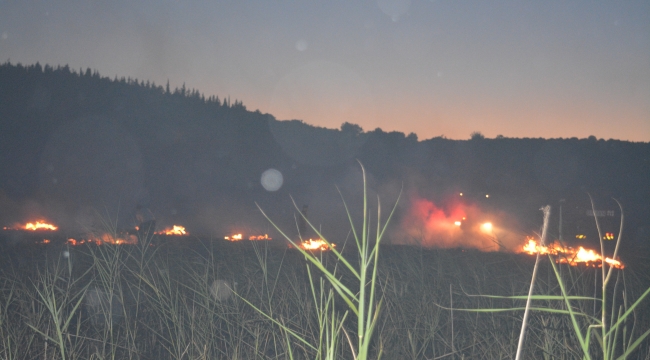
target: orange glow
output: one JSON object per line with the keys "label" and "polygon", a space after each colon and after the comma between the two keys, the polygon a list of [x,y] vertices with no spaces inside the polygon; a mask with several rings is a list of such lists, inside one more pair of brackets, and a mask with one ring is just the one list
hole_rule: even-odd
{"label": "orange glow", "polygon": [[239,241],[243,239],[243,235],[241,233],[230,236],[225,236],[225,238],[224,239],[228,241]]}
{"label": "orange glow", "polygon": [[55,231],[59,228],[57,226],[48,223],[43,220],[38,220],[38,221],[26,223],[25,225],[16,225],[13,227],[3,227],[3,230],[20,230],[41,231],[45,230],[50,231]]}
{"label": "orange glow", "polygon": [[229,236],[225,236],[224,239],[228,241],[234,242],[243,240],[247,239],[250,241],[261,241],[272,240],[272,238],[267,234],[261,235],[257,235],[245,236],[241,233],[240,233]]}
{"label": "orange glow", "polygon": [[[499,242],[504,243],[506,238],[510,241],[507,245],[519,244],[521,236],[511,236],[511,232],[504,229],[500,224],[509,218],[504,214],[495,211],[487,212],[482,210],[476,204],[463,202],[454,199],[444,202],[444,206],[438,206],[433,201],[422,198],[414,197],[410,202],[409,209],[400,221],[400,229],[391,234],[392,242],[404,244],[416,244],[421,246],[439,248],[475,248],[484,251],[497,251],[501,249]],[[492,226],[483,224],[489,219]]]}
{"label": "orange glow", "polygon": [[491,233],[493,228],[493,227],[492,223],[488,222],[484,223],[483,223],[480,228],[481,228],[481,231],[485,233]]}
{"label": "orange glow", "polygon": [[[524,244],[519,252],[524,252],[530,254],[548,254],[558,256],[555,263],[565,263],[574,266],[581,264],[593,267],[602,267],[602,255],[591,249],[586,249],[581,246],[577,249],[563,246],[556,242],[555,242],[548,246],[541,246],[535,239],[528,237],[526,244]],[[605,258],[605,262],[611,266],[616,268],[623,269],[624,265],[620,261],[606,257]]]}
{"label": "orange glow", "polygon": [[167,228],[159,232],[154,233],[160,235],[178,235],[180,236],[189,235],[186,230],[185,227],[177,225],[173,225],[173,227],[171,228]]}
{"label": "orange glow", "polygon": [[108,233],[104,233],[99,235],[90,235],[86,238],[79,239],[79,240],[72,238],[67,239],[66,244],[73,246],[77,246],[85,244],[90,244],[101,245],[105,244],[120,245],[133,245],[138,243],[138,239],[137,236],[128,234],[116,234],[115,236]]}
{"label": "orange glow", "polygon": [[[324,240],[320,239],[312,240],[314,239],[310,239],[302,242],[300,245],[301,248],[307,250],[316,250],[325,251],[330,250],[330,248],[326,242]],[[332,247],[336,247],[336,245],[331,243]]]}

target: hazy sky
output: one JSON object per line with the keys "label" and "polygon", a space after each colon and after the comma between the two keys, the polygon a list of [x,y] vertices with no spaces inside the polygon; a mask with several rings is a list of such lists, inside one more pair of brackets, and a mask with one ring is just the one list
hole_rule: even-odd
{"label": "hazy sky", "polygon": [[67,0],[0,0],[0,61],[62,65],[96,69],[104,76],[129,76],[163,85],[169,80],[173,88],[185,84],[206,94],[240,100],[251,110],[271,113],[279,119],[300,119],[317,126],[337,128],[345,121],[359,124],[366,130],[414,132],[422,139],[443,135],[453,139],[467,139],[472,131],[480,131],[488,137],[588,137],[650,141],[650,1],[541,1],[377,0],[373,1],[333,0],[314,1],[257,0],[222,1],[216,0]]}

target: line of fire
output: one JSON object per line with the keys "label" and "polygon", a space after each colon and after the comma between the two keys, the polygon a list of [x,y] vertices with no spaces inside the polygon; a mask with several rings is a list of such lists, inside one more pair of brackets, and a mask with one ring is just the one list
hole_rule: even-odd
{"label": "line of fire", "polygon": [[[606,250],[611,250],[620,229],[620,210],[616,208],[592,209],[590,203],[561,200],[556,208],[556,230],[551,232],[555,237],[544,246],[532,230],[528,235],[509,230],[499,223],[500,217],[480,208],[480,204],[467,200],[467,195],[461,192],[457,194],[458,199],[443,209],[424,199],[411,200],[411,207],[398,226],[401,232],[395,238],[412,232],[423,235],[421,245],[428,247],[471,247],[486,251],[507,251],[526,255],[548,254],[554,257],[556,262],[574,266],[601,267],[604,262],[613,267],[623,269],[624,265],[620,259],[614,259],[600,254],[600,236],[606,244]],[[75,246],[87,244],[100,245],[135,245],[143,235],[138,228],[115,232],[90,233],[72,237],[63,236],[58,224],[40,218],[3,227],[3,232],[16,234],[34,244],[42,245],[57,242]],[[314,251],[326,251],[337,245],[309,235],[306,204],[297,218],[298,235],[293,243],[305,250]],[[151,239],[156,239],[153,243],[158,243],[167,239],[181,239],[190,237],[190,232],[184,226],[175,224],[158,230],[152,228]],[[238,231],[216,239],[231,242],[256,241],[272,241],[273,237],[268,234],[247,233]],[[596,218],[600,227],[600,235],[595,224]],[[487,200],[491,194],[484,194]],[[288,241],[287,247],[294,247]],[[512,233],[517,235],[512,241]]]}

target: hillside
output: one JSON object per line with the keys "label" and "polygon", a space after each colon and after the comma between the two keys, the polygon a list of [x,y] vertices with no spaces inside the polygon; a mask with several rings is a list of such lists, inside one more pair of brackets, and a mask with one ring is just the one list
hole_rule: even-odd
{"label": "hillside", "polygon": [[[200,233],[219,235],[243,228],[263,232],[271,229],[256,208],[256,202],[284,227],[296,229],[290,194],[299,206],[309,205],[309,218],[338,237],[347,234],[343,207],[335,185],[354,207],[360,193],[360,173],[356,158],[367,168],[371,192],[381,194],[384,206],[392,203],[403,186],[404,192],[394,224],[396,231],[406,224],[416,202],[423,199],[448,213],[455,202],[478,207],[481,214],[502,214],[501,219],[516,231],[529,232],[541,224],[540,205],[558,205],[560,199],[566,199],[565,214],[580,213],[588,203],[587,191],[595,196],[598,205],[607,210],[613,207],[610,197],[620,199],[626,214],[626,234],[632,240],[649,242],[650,230],[650,144],[600,139],[515,139],[511,138],[456,140],[437,138],[418,141],[417,136],[379,130],[365,131],[353,124],[344,124],[339,130],[314,127],[297,120],[279,122],[271,115],[249,110],[240,102],[202,96],[198,91],[165,87],[133,79],[106,78],[93,71],[36,65],[24,66],[7,63],[0,66],[0,224],[9,224],[37,216],[49,218],[71,231],[97,225],[97,215],[118,220],[119,227],[128,227],[135,204],[144,204],[152,209],[161,225],[181,223]],[[261,173],[271,168],[281,171],[285,182],[277,192],[265,191],[260,182]]]}

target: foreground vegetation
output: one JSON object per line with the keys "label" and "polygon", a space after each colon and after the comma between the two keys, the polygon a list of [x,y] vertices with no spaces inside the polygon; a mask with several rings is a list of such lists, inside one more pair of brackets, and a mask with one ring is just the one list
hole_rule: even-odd
{"label": "foreground vegetation", "polygon": [[[0,357],[6,359],[255,359],[316,358],[315,350],[281,330],[286,327],[313,345],[322,341],[319,325],[319,295],[329,293],[328,282],[315,287],[315,298],[308,277],[308,268],[316,278],[319,273],[298,251],[270,242],[248,242],[236,243],[180,238],[151,246],[144,244],[129,246],[61,246],[15,247],[3,249],[0,283]],[[412,247],[381,246],[378,268],[378,294],[383,300],[369,348],[369,358],[375,358],[381,352],[383,359],[486,358],[514,358],[524,311],[477,313],[447,309],[522,308],[526,300],[469,296],[483,294],[507,296],[527,294],[535,258],[507,253],[484,253],[467,250],[429,250]],[[573,359],[582,357],[581,346],[569,317],[562,314],[531,312],[523,352],[525,358]],[[626,307],[648,288],[647,265],[628,263],[627,269],[613,275],[618,284],[610,297]],[[565,267],[560,268],[569,295],[593,295],[599,287],[599,269]],[[538,271],[536,286],[539,293],[561,295],[549,261],[541,261]],[[347,316],[335,352],[336,358],[349,359],[353,357],[346,337],[356,336],[356,318]],[[650,318],[643,303],[625,323],[626,335],[640,334],[650,328]],[[599,318],[600,305],[593,301],[573,301],[577,310]],[[650,345],[646,339],[629,358],[650,359]],[[322,253],[322,261],[329,270],[338,264],[332,253]],[[348,259],[358,258],[351,245],[338,244]],[[338,300],[331,305],[341,315],[348,309],[345,302]],[[246,301],[270,315],[276,323],[256,311]],[[536,305],[564,307],[559,301]],[[342,283],[353,283],[354,279],[342,274]],[[230,286],[242,297],[230,294]]]}

